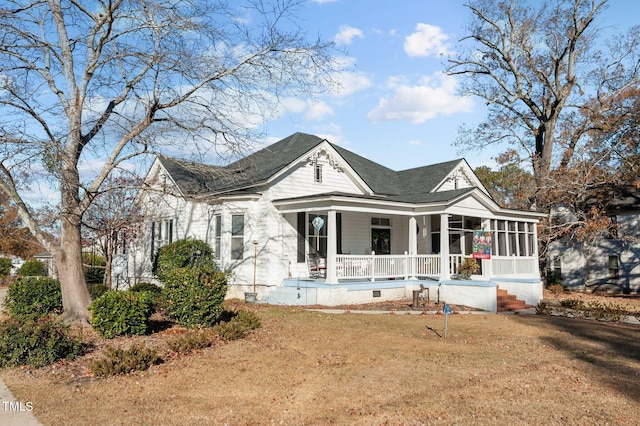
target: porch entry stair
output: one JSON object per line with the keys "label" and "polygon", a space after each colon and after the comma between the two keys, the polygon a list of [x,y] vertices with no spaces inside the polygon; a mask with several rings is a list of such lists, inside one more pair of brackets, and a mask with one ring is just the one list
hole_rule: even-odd
{"label": "porch entry stair", "polygon": [[534,306],[529,305],[524,302],[516,297],[515,295],[509,294],[507,290],[501,289],[496,287],[497,295],[497,313],[512,312],[525,309],[534,308]]}

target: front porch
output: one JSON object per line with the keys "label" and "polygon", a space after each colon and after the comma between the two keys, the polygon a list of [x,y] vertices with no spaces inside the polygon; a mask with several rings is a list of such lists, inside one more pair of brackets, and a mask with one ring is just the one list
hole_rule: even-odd
{"label": "front porch", "polygon": [[[411,298],[414,291],[424,287],[428,297],[495,312],[497,287],[508,287],[508,291],[529,304],[538,304],[542,294],[537,252],[536,225],[540,214],[502,210],[480,196],[480,201],[467,193],[455,191],[457,198],[443,197],[443,201],[418,205],[385,200],[332,194],[280,200],[274,203],[296,234],[288,249],[288,273],[279,286],[269,289],[263,300],[273,303],[332,306]],[[466,260],[477,262],[477,270],[470,276],[460,269]]]}

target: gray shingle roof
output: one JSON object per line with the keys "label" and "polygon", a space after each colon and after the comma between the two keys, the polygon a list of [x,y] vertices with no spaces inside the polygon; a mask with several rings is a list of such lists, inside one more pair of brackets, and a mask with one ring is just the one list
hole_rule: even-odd
{"label": "gray shingle roof", "polygon": [[[162,156],[158,157],[162,164],[185,195],[211,195],[225,192],[256,191],[260,185],[324,141],[317,136],[301,133],[296,133],[227,166],[223,167],[183,161]],[[337,145],[330,144],[372,190],[377,195],[383,195],[396,201],[425,202],[432,198],[440,199],[444,194],[428,196],[432,189],[447,176],[462,159],[397,172],[356,154]]]}

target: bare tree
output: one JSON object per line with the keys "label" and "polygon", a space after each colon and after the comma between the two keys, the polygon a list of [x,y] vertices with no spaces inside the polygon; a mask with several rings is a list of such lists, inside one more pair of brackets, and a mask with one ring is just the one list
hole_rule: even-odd
{"label": "bare tree", "polygon": [[141,180],[124,176],[111,176],[103,183],[103,187],[85,214],[83,220],[83,236],[85,240],[89,240],[92,248],[97,248],[105,260],[105,284],[108,288],[112,288],[112,268],[113,262],[117,255],[127,251],[129,242],[135,239],[139,232],[143,218],[134,202],[137,191],[141,184]]}
{"label": "bare tree", "polygon": [[581,147],[593,140],[595,117],[601,117],[618,106],[613,101],[639,82],[640,58],[640,29],[634,27],[626,35],[600,40],[601,30],[596,21],[606,6],[607,0],[552,0],[536,3],[514,0],[473,0],[468,4],[473,16],[458,54],[449,59],[448,73],[464,76],[463,93],[479,97],[487,103],[489,110],[487,120],[476,128],[461,129],[458,146],[479,148],[492,144],[506,144],[509,149],[515,149],[530,162],[535,177],[537,190],[530,200],[533,208],[546,209],[549,205],[542,205],[540,195],[556,184],[551,172],[572,166]]}
{"label": "bare tree", "polygon": [[[185,154],[235,153],[256,135],[260,119],[273,110],[279,96],[288,91],[310,91],[323,86],[332,68],[332,44],[320,40],[308,41],[295,22],[295,12],[303,0],[182,0],[31,0],[7,0],[0,7],[0,188],[13,200],[24,223],[54,257],[60,275],[66,319],[79,323],[88,324],[90,299],[83,274],[81,251],[81,222],[107,177],[117,169],[126,169],[142,155],[160,151]],[[32,185],[47,180],[59,193],[59,237],[54,240],[44,232],[27,197]]]}

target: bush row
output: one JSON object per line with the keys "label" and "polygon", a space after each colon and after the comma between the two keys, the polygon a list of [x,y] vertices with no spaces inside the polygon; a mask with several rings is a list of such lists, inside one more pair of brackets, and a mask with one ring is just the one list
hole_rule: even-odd
{"label": "bush row", "polygon": [[[226,294],[228,275],[220,271],[213,265],[211,252],[206,243],[188,240],[171,244],[155,259],[164,282],[164,289],[149,283],[139,283],[126,291],[110,291],[103,284],[95,283],[89,286],[93,301],[90,307],[93,329],[106,339],[122,335],[144,334],[148,332],[151,315],[159,308],[175,321],[190,328],[217,326],[211,330],[225,340],[239,339],[249,330],[259,327],[261,322],[255,313],[245,311],[225,312],[222,305]],[[40,278],[30,277],[20,279],[10,287],[5,303],[9,311],[13,316],[2,324],[0,350],[4,365],[28,364],[38,366],[48,364],[62,358],[75,357],[82,349],[81,341],[70,335],[68,328],[54,320],[50,315],[62,313],[62,300],[59,281],[46,277]],[[146,368],[158,361],[157,354],[148,351],[142,347],[133,347],[126,351],[111,349],[106,352],[106,358],[95,363],[92,367],[96,375],[118,374]],[[210,331],[190,334],[170,344],[170,349],[176,352],[188,352],[194,349],[209,346],[213,337]],[[224,315],[231,319],[227,322],[220,322]]]}
{"label": "bush row", "polygon": [[611,322],[618,322],[626,320],[631,316],[634,316],[640,320],[640,312],[631,311],[616,303],[604,303],[597,300],[590,301],[586,303],[580,299],[565,299],[555,303],[543,301],[536,306],[536,313],[542,315],[553,315],[578,318],[583,318]]}

